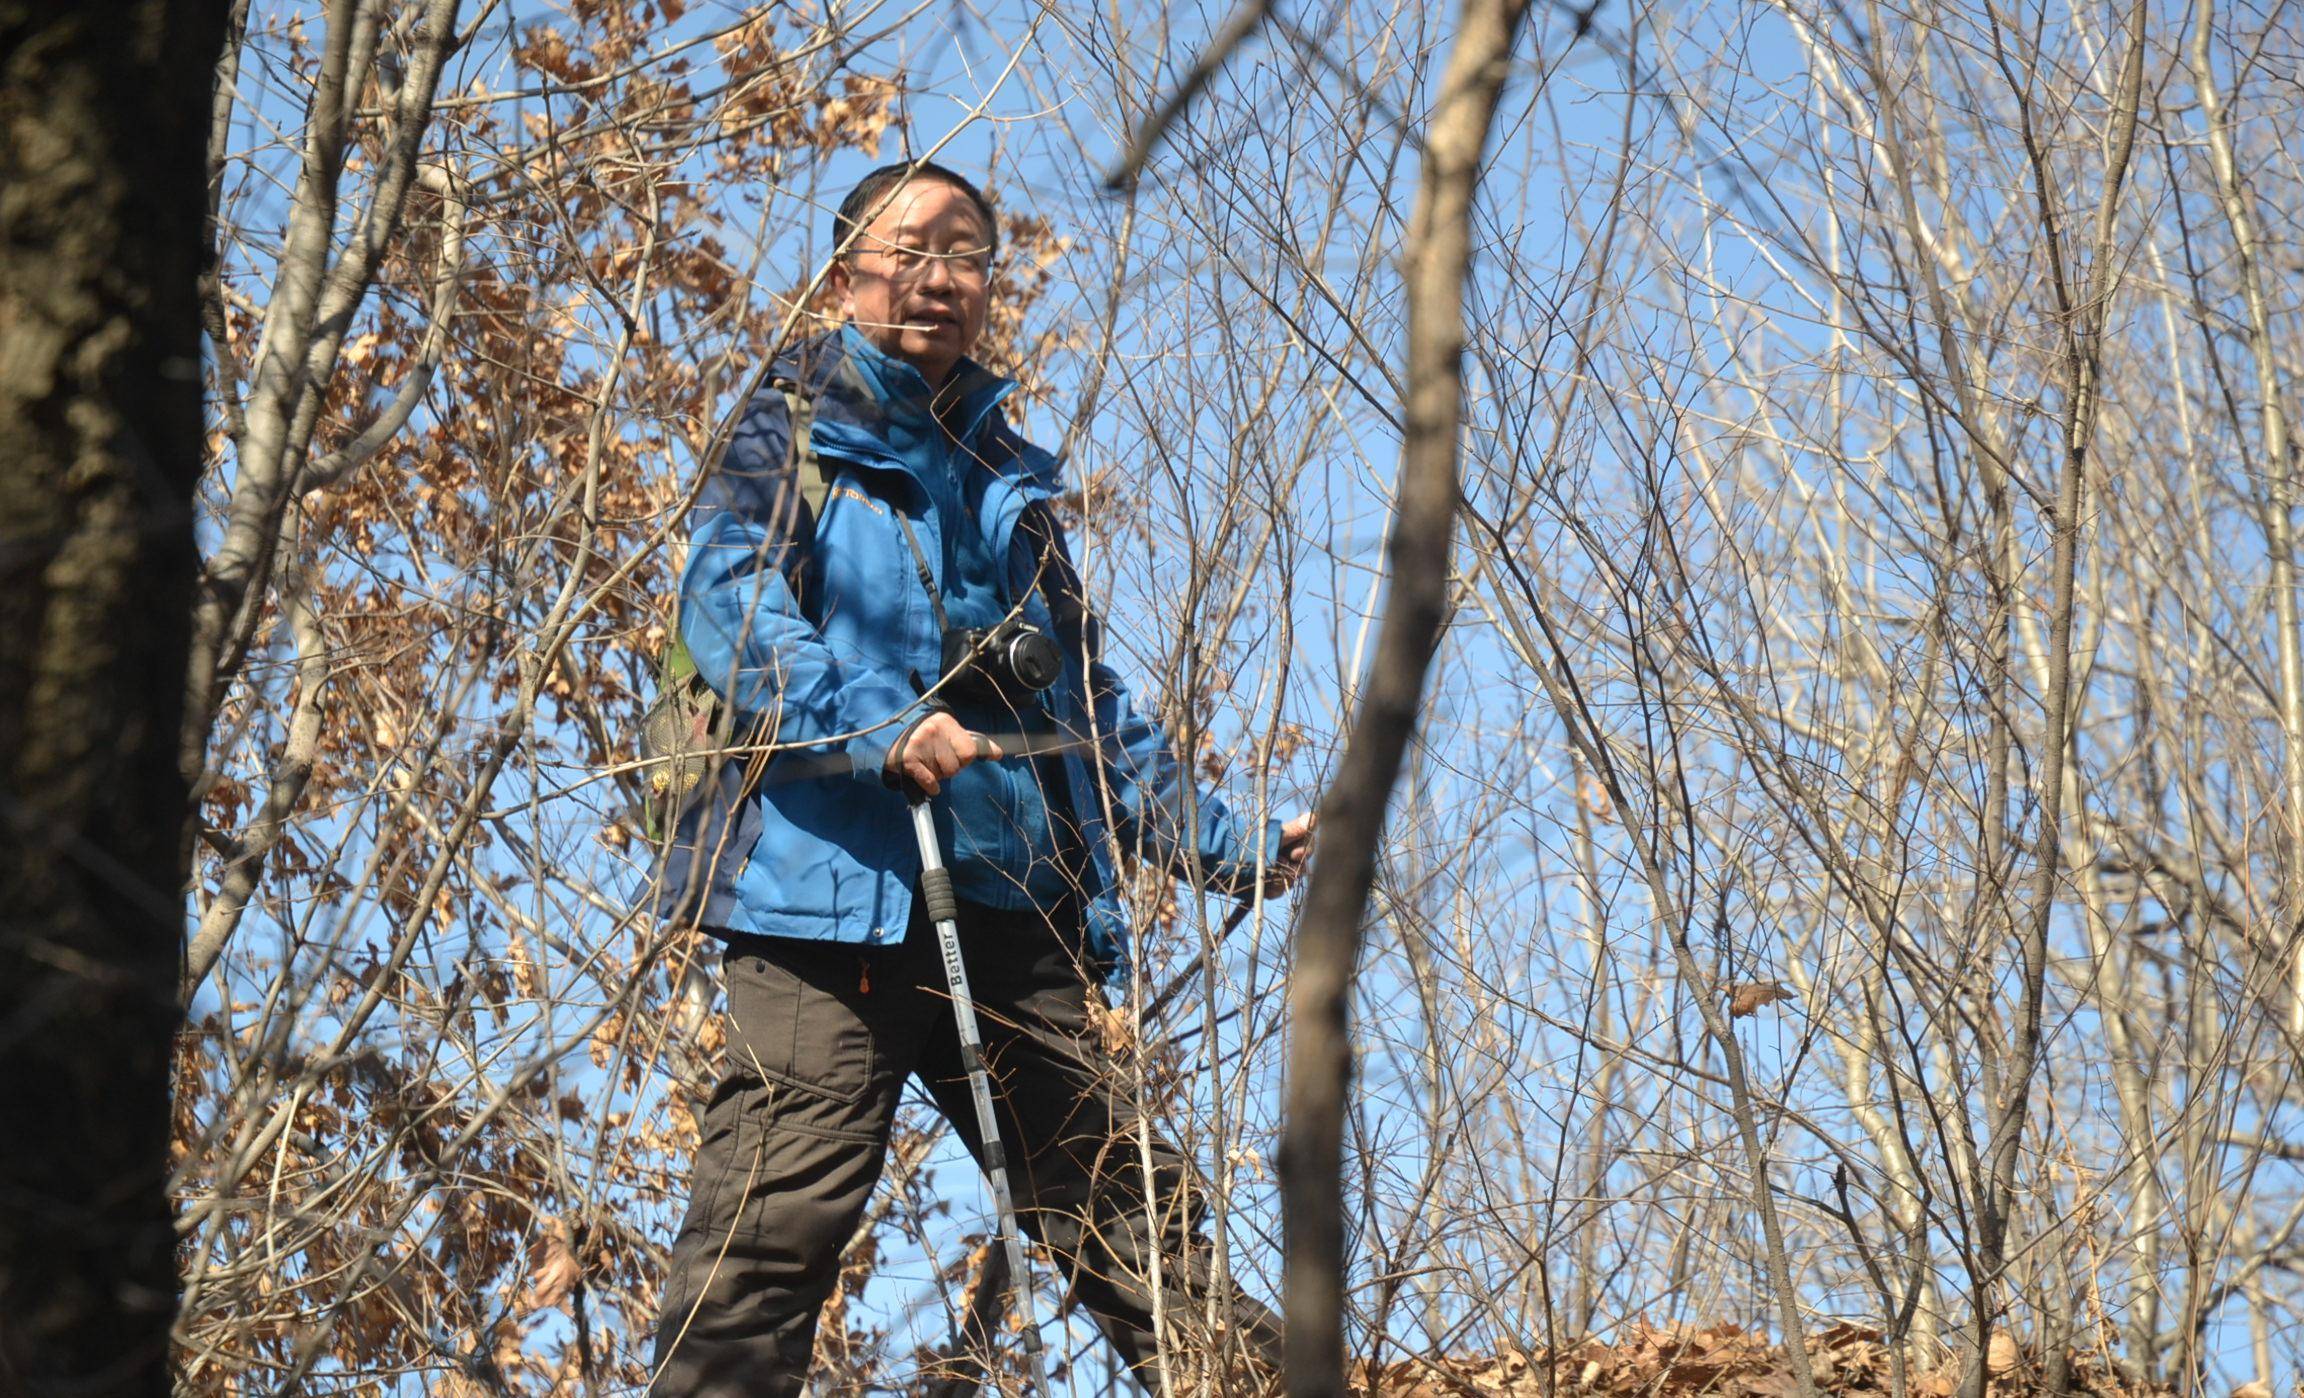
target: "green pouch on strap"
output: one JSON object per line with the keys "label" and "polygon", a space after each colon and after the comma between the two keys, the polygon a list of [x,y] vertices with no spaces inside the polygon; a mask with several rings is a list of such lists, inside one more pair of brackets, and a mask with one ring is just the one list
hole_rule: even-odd
{"label": "green pouch on strap", "polygon": [[648,764],[643,772],[646,834],[651,841],[661,841],[676,823],[725,746],[719,733],[722,705],[718,696],[701,677],[684,643],[675,636],[666,648],[660,672],[658,694],[643,716],[637,744],[640,758]]}

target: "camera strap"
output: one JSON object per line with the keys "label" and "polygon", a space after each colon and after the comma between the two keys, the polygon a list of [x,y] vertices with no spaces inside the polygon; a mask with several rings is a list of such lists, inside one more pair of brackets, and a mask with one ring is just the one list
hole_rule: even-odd
{"label": "camera strap", "polygon": [[1092,661],[1101,658],[1102,630],[1100,621],[1088,605],[1083,584],[1062,542],[1060,526],[1044,504],[1027,511],[1021,526],[1036,549],[1038,568],[1034,582],[1048,605],[1058,641],[1068,650],[1085,656]]}
{"label": "camera strap", "polygon": [[917,572],[931,603],[940,634],[951,630],[929,560],[918,539],[910,518],[899,508],[890,510],[897,519],[915,560]]}
{"label": "camera strap", "polygon": [[[909,517],[900,509],[892,509],[914,558],[917,574],[930,600],[940,633],[953,630],[944,608],[931,565]],[[1049,595],[1042,581],[1047,574],[1056,573],[1061,589],[1067,580],[1060,551],[1039,530],[1028,528],[1027,533],[1040,546],[1038,560],[1039,568],[1029,589],[1041,589],[1045,598]],[[1077,593],[1077,580],[1070,579],[1070,591]]]}

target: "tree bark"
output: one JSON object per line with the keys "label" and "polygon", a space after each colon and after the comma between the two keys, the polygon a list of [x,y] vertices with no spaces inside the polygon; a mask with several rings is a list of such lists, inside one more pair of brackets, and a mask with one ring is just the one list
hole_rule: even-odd
{"label": "tree bark", "polygon": [[184,925],[180,831],[188,793],[177,760],[195,558],[191,502],[202,459],[198,278],[205,244],[205,123],[227,6],[222,0],[0,0],[0,459],[0,923],[0,1115],[16,1144],[0,1152],[0,1390],[41,1394],[166,1393],[175,1291],[174,1242],[165,1184],[176,970]]}
{"label": "tree bark", "polygon": [[1386,810],[1418,717],[1424,682],[1444,619],[1458,489],[1457,460],[1462,411],[1463,295],[1470,258],[1470,220],[1484,149],[1527,0],[1467,0],[1425,137],[1425,159],[1405,257],[1408,337],[1404,451],[1389,552],[1388,597],[1372,667],[1338,775],[1321,808],[1323,850],[1309,880],[1291,980],[1292,1041],[1281,1165],[1285,1232],[1286,1384],[1293,1398],[1344,1394],[1342,1132],[1351,1072],[1349,1004]]}
{"label": "tree bark", "polygon": [[[2065,776],[2077,703],[2073,647],[2084,534],[2082,509],[2100,403],[2101,334],[2118,281],[2118,215],[2140,113],[2148,7],[2140,0],[2130,8],[2128,39],[2084,288],[2068,263],[2055,213],[2063,196],[2054,186],[2049,157],[2032,135],[2029,107],[2018,107],[2050,262],[2048,282],[2065,330],[2061,460],[2051,524],[2050,626],[2038,786],[2039,822],[2034,849],[2034,890],[2021,941],[2022,968],[2006,1071],[1998,1102],[1988,1109],[1988,1176],[1981,1187],[1973,1313],[1975,1348],[1962,1389],[1967,1398],[1982,1398],[1988,1385],[1990,1345],[2009,1265],[2019,1206],[2021,1154],[2025,1129],[2033,1114],[2032,1090],[2043,1052],[2050,935],[2067,876],[2064,867]],[[2010,87],[2020,93],[2019,75],[2010,64]]]}

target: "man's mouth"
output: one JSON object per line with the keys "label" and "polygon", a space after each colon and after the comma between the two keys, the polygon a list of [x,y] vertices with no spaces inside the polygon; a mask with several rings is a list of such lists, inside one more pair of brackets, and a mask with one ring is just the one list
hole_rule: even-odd
{"label": "man's mouth", "polygon": [[907,317],[908,324],[917,329],[936,331],[956,327],[959,323],[959,317],[953,313],[932,308],[919,308],[910,312]]}

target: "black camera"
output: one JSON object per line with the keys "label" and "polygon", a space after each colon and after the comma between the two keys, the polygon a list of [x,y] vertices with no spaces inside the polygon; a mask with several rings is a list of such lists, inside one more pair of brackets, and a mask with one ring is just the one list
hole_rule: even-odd
{"label": "black camera", "polygon": [[990,628],[952,628],[943,635],[943,694],[956,699],[997,700],[1015,706],[1052,686],[1062,674],[1062,655],[1056,643],[1041,629],[1013,616]]}

